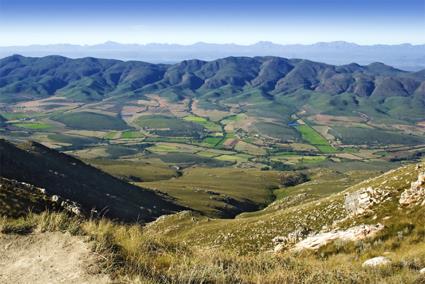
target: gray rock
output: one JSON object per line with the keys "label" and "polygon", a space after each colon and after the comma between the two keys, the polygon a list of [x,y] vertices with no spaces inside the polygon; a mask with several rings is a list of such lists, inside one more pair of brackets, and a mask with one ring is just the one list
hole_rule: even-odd
{"label": "gray rock", "polygon": [[363,214],[369,211],[373,206],[382,202],[389,196],[390,192],[385,190],[379,189],[374,189],[371,187],[363,188],[357,191],[350,193],[346,194],[345,199],[344,206],[347,212],[350,216],[354,216]]}
{"label": "gray rock", "polygon": [[361,265],[364,267],[375,267],[380,266],[387,265],[391,263],[390,259],[387,258],[383,256],[379,256],[367,260]]}
{"label": "gray rock", "polygon": [[60,198],[58,195],[52,195],[51,197],[51,201],[54,202],[59,202]]}

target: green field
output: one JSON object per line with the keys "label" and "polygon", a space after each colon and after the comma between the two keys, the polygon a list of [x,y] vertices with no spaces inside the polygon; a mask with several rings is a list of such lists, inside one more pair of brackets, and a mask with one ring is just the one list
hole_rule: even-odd
{"label": "green field", "polygon": [[220,147],[222,147],[224,143],[227,139],[232,139],[236,138],[235,134],[233,132],[230,132],[226,133],[219,143],[215,146]]}
{"label": "green field", "polygon": [[51,140],[61,143],[65,143],[70,144],[74,146],[79,147],[99,142],[99,139],[86,137],[73,136],[69,135],[62,134],[58,134],[54,133],[56,134],[50,134],[46,137]]}
{"label": "green field", "polygon": [[203,157],[207,157],[209,158],[218,156],[219,154],[213,152],[205,151],[198,151],[200,152],[196,152],[196,155]]}
{"label": "green field", "polygon": [[157,144],[153,146],[148,148],[149,150],[150,151],[156,153],[162,153],[175,152],[179,152],[179,148],[175,146],[171,145],[159,144]]}
{"label": "green field", "polygon": [[0,113],[0,115],[7,119],[8,120],[12,120],[23,119],[28,117],[28,115],[24,113],[17,113],[19,112],[11,113],[6,113],[2,112],[4,113]]}
{"label": "green field", "polygon": [[155,143],[156,142],[163,142],[182,143],[192,143],[194,139],[191,137],[147,137],[143,140],[146,142],[151,142]]}
{"label": "green field", "polygon": [[12,125],[22,128],[34,130],[45,130],[50,128],[53,127],[49,124],[39,122],[36,122],[32,123],[17,123]]}
{"label": "green field", "polygon": [[110,131],[112,132],[108,132],[104,137],[104,139],[109,139],[107,140],[112,139],[113,139],[117,136],[118,132]]}
{"label": "green field", "polygon": [[206,137],[206,138],[202,140],[202,144],[204,144],[208,146],[214,147],[224,138],[220,137]]}
{"label": "green field", "polygon": [[296,128],[300,133],[302,137],[303,140],[314,146],[323,153],[333,153],[337,151],[330,145],[328,141],[315,130],[313,128],[306,124],[302,125],[300,125],[296,126]]}
{"label": "green field", "polygon": [[143,132],[138,131],[125,131],[121,133],[121,138],[126,139],[131,139],[142,138],[146,136],[142,133]]}
{"label": "green field", "polygon": [[217,160],[233,162],[247,162],[252,156],[244,154],[226,155],[228,154],[224,155],[223,155],[216,157]]}
{"label": "green field", "polygon": [[288,152],[284,151],[282,152],[275,152],[271,154],[274,156],[278,156],[276,157],[283,156],[292,156],[297,154],[294,152]]}
{"label": "green field", "polygon": [[286,163],[299,165],[308,164],[312,164],[322,162],[326,160],[328,158],[325,156],[309,156],[305,155],[287,154],[282,154],[278,155],[274,155],[269,158],[273,161],[277,161]]}
{"label": "green field", "polygon": [[221,126],[218,124],[207,119],[206,118],[192,115],[190,115],[185,117],[184,116],[183,120],[196,123],[201,125],[207,129],[208,131],[215,132],[220,132],[221,130]]}
{"label": "green field", "polygon": [[122,130],[130,128],[123,120],[117,117],[97,113],[89,112],[73,112],[71,113],[66,113],[52,117],[52,119],[56,120],[64,124],[69,128],[73,129],[90,130]]}
{"label": "green field", "polygon": [[221,123],[226,125],[227,124],[233,122],[239,121],[246,115],[244,114],[238,114],[236,115],[232,115],[228,116],[221,120]]}
{"label": "green field", "polygon": [[312,164],[324,161],[326,160],[326,157],[324,156],[303,156],[300,161],[301,164]]}
{"label": "green field", "polygon": [[171,165],[178,165],[179,167],[183,167],[198,166],[214,168],[228,166],[232,164],[232,162],[219,160],[200,155],[198,155],[195,153],[182,152],[167,148],[168,149],[159,149],[163,152],[157,153],[153,153],[148,156],[150,158],[155,158],[159,159],[164,162]]}
{"label": "green field", "polygon": [[204,132],[204,127],[200,124],[188,121],[183,120],[172,116],[158,115],[148,115],[140,117],[136,120],[136,124],[141,127],[148,131],[160,136],[171,137],[200,137]]}

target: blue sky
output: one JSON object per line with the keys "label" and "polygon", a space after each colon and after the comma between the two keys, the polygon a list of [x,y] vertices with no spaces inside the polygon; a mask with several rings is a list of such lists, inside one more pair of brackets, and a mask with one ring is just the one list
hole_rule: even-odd
{"label": "blue sky", "polygon": [[365,44],[425,43],[425,0],[283,0],[279,1],[263,0],[92,0],[0,0],[0,45],[17,45],[63,43],[93,44],[109,41],[115,41],[125,43],[148,43],[152,42],[189,44],[201,41],[205,42],[250,44],[260,41],[271,41],[277,43],[312,43],[322,41],[337,41],[341,40]]}

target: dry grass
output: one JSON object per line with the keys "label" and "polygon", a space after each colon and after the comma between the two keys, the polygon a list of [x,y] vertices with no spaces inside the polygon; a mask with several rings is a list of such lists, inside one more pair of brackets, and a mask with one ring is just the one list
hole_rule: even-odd
{"label": "dry grass", "polygon": [[[381,235],[384,241],[372,243],[342,244],[327,247],[317,253],[308,252],[297,255],[287,253],[278,255],[267,252],[247,255],[241,255],[234,251],[209,247],[192,246],[184,241],[177,242],[146,234],[140,225],[124,225],[105,220],[83,220],[61,213],[45,213],[33,214],[17,219],[0,219],[0,228],[3,233],[22,233],[22,228],[30,228],[37,231],[68,231],[75,234],[88,236],[93,242],[93,252],[101,256],[103,269],[118,281],[130,283],[423,283],[425,279],[420,277],[418,270],[425,265],[423,230],[419,228],[406,235],[390,257],[393,261],[391,265],[373,269],[362,268],[361,263],[365,257],[370,257],[381,253],[390,247],[397,237]],[[363,245],[363,250],[355,249]]]}

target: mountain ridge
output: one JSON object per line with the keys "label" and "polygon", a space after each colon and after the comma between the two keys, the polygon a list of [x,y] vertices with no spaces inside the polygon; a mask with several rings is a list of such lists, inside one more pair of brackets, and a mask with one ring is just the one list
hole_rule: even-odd
{"label": "mountain ridge", "polygon": [[16,46],[0,46],[0,57],[5,57],[16,53],[20,53],[30,56],[46,56],[52,54],[57,54],[73,58],[90,56],[95,57],[113,58],[117,59],[147,61],[159,63],[174,63],[192,58],[197,58],[205,60],[212,60],[229,56],[274,56],[296,58],[304,58],[316,61],[326,62],[330,64],[347,64],[351,62],[358,62],[362,64],[368,64],[375,61],[381,61],[387,64],[410,70],[417,70],[425,68],[425,44],[412,44],[408,43],[389,45],[384,44],[364,45],[344,41],[326,42],[320,42],[312,44],[278,44],[267,41],[261,41],[253,44],[245,45],[230,43],[223,44],[200,42],[186,45],[169,43],[125,44],[109,41],[104,43],[91,45],[63,44]]}
{"label": "mountain ridge", "polygon": [[111,59],[100,59],[91,57],[72,59],[60,56],[50,56],[37,58],[14,55],[0,60],[0,102],[7,103],[45,98],[56,95],[64,96],[75,101],[101,101],[106,98],[124,95],[134,97],[149,93],[168,90],[193,93],[197,96],[204,96],[210,92],[225,88],[229,89],[234,95],[245,90],[257,90],[271,98],[300,91],[309,91],[319,93],[326,93],[332,96],[343,94],[352,94],[355,105],[357,98],[365,98],[381,103],[391,97],[406,98],[418,105],[425,105],[425,70],[414,72],[403,71],[381,63],[374,63],[364,66],[355,63],[337,66],[303,59],[289,59],[278,57],[227,57],[212,61],[205,61],[196,59],[186,60],[176,64],[155,64],[137,61],[123,61]]}

